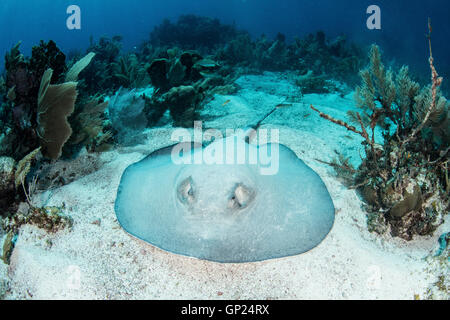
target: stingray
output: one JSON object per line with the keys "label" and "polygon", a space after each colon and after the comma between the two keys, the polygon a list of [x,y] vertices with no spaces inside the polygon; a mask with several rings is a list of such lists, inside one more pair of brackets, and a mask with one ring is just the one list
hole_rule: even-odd
{"label": "stingray", "polygon": [[[301,254],[317,246],[326,236],[332,228],[335,212],[332,200],[322,179],[286,146],[275,143],[260,145],[250,144],[247,133],[219,139],[206,146],[194,143],[181,143],[155,151],[142,160],[129,166],[122,175],[115,204],[115,211],[120,225],[130,234],[166,251],[196,258],[225,263],[253,262]],[[217,155],[237,154],[237,150],[244,150],[246,156],[240,160],[208,163],[207,159],[218,159]],[[276,171],[267,173],[267,158],[260,155],[277,154]],[[202,162],[191,161],[202,158]],[[178,158],[174,162],[174,153]]]}

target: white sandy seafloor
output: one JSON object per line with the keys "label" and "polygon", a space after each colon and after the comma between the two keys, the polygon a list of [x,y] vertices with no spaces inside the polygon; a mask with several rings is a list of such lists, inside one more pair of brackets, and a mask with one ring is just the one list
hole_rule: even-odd
{"label": "white sandy seafloor", "polygon": [[[409,242],[397,238],[368,233],[366,225],[366,214],[356,192],[345,188],[338,180],[330,167],[314,159],[330,161],[338,149],[358,163],[361,137],[321,118],[308,107],[310,103],[325,112],[344,120],[347,109],[355,107],[351,95],[301,95],[287,77],[279,74],[266,73],[259,76],[244,76],[237,80],[240,90],[233,96],[218,96],[203,110],[204,127],[220,129],[242,127],[254,123],[276,105],[285,101],[293,103],[293,107],[280,109],[267,119],[262,128],[279,128],[280,142],[288,146],[322,177],[332,197],[336,210],[336,220],[331,232],[319,246],[301,255],[253,263],[237,264],[220,264],[177,255],[160,250],[127,234],[118,224],[114,211],[116,192],[123,170],[129,165],[140,160],[154,150],[174,143],[169,139],[173,129],[169,123],[161,127],[148,130],[141,144],[96,155],[100,168],[67,185],[35,195],[34,199],[38,204],[60,206],[65,203],[66,213],[74,219],[73,229],[50,234],[34,226],[26,225],[21,228],[9,266],[0,263],[0,276],[7,291],[5,299],[402,299],[427,298],[439,276],[448,272],[448,264],[443,266],[431,257],[437,249],[437,237],[450,228],[448,220],[430,237],[418,237]],[[83,161],[65,164],[70,167],[87,166]],[[434,298],[449,299],[445,294],[436,294]]]}

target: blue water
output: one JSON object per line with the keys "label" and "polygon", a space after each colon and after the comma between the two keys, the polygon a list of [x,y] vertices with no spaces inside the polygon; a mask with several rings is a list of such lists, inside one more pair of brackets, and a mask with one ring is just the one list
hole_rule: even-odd
{"label": "blue water", "polygon": [[[441,73],[450,68],[450,43],[447,37],[450,32],[450,24],[449,20],[450,4],[447,0],[411,0],[407,1],[391,0],[201,0],[186,1],[182,0],[57,0],[2,0],[0,7],[0,54],[10,49],[18,40],[22,40],[22,53],[29,54],[31,47],[41,39],[46,40],[53,39],[64,52],[88,47],[90,35],[97,39],[103,35],[111,36],[119,34],[123,36],[124,50],[129,51],[148,38],[153,27],[161,23],[164,18],[174,20],[181,14],[190,13],[218,18],[224,23],[235,23],[237,27],[247,30],[254,36],[265,34],[272,37],[278,32],[284,33],[289,40],[296,35],[302,36],[307,33],[322,30],[331,37],[344,33],[351,39],[368,44],[375,42],[381,45],[386,54],[400,63],[408,64],[422,70],[426,70],[428,51],[425,35],[427,31],[427,18],[431,16],[433,24],[434,54],[440,68]],[[72,4],[76,4],[81,8],[82,18],[82,30],[69,31],[66,27],[66,8]],[[382,29],[373,31],[366,29],[366,8],[373,3],[382,9]]]}

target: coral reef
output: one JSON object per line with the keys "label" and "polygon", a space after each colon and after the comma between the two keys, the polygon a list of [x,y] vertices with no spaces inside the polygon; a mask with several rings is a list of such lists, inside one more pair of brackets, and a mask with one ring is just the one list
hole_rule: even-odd
{"label": "coral reef", "polygon": [[168,92],[161,96],[161,100],[165,104],[169,106],[170,113],[174,121],[175,126],[192,127],[196,116],[195,112],[203,98],[195,87],[191,86],[180,86],[173,88]]}
{"label": "coral reef", "polygon": [[95,56],[95,52],[89,52],[86,56],[81,59],[74,64],[67,73],[65,77],[65,82],[76,82],[80,73],[81,72],[87,67]]}
{"label": "coral reef", "polygon": [[[28,60],[20,52],[20,42],[11,49],[11,51],[5,55],[5,67],[6,73],[5,90],[7,93],[7,98],[0,108],[0,155],[4,155],[11,156],[17,160],[38,146],[37,136],[34,130],[36,123],[37,95],[41,75],[37,74],[36,67],[31,65]],[[36,49],[34,60],[38,60],[36,56]]]}
{"label": "coral reef", "polygon": [[200,54],[195,51],[187,51],[181,52],[175,48],[167,50],[167,57],[153,60],[147,70],[152,83],[156,90],[151,97],[145,97],[146,103],[145,111],[150,125],[155,124],[162,116],[166,110],[170,110],[170,114],[174,120],[176,126],[191,127],[196,116],[196,110],[200,108],[203,101],[208,97],[212,96],[218,90],[225,90],[234,80],[234,75],[221,73],[221,68],[220,64],[209,58],[203,58]]}
{"label": "coral reef", "polygon": [[[73,111],[77,93],[76,88],[78,75],[90,62],[94,56],[92,52],[76,63],[66,73],[65,56],[56,46],[52,40],[47,43],[41,41],[40,45],[33,47],[31,58],[26,58],[21,54],[19,49],[20,43],[13,47],[5,58],[6,79],[5,86],[7,93],[7,102],[2,104],[0,108],[0,139],[1,143],[0,155],[8,155],[18,160],[41,145],[43,154],[52,159],[58,158],[61,154],[61,149],[71,134],[70,126],[66,119]],[[66,82],[58,84],[52,83],[64,81],[66,76]]]}
{"label": "coral reef", "polygon": [[61,207],[43,207],[39,208],[31,206],[28,209],[25,213],[19,213],[2,221],[2,228],[10,233],[16,234],[20,227],[25,224],[32,224],[51,233],[55,233],[64,228],[71,228],[73,225],[73,221],[71,217],[62,213],[65,209],[64,205]]}
{"label": "coral reef", "polygon": [[219,49],[216,54],[217,58],[228,63],[236,66],[243,65],[247,65],[253,61],[255,57],[254,46],[251,38],[249,34],[240,34],[235,38],[228,42],[224,47]]}
{"label": "coral reef", "polygon": [[0,218],[2,217],[6,218],[14,215],[18,210],[22,201],[27,201],[31,203],[30,198],[30,194],[33,193],[36,180],[28,184],[27,181],[27,177],[31,169],[32,164],[35,160],[36,155],[40,152],[40,148],[38,148],[25,157],[17,163],[12,158],[6,157],[0,157]]}
{"label": "coral reef", "polygon": [[109,113],[112,125],[112,126],[118,133],[119,143],[128,143],[130,139],[134,140],[138,134],[142,132],[147,125],[147,119],[144,113],[145,103],[144,97],[137,95],[134,88],[132,91],[120,88],[109,104]]}
{"label": "coral reef", "polygon": [[64,73],[65,73],[67,68],[65,63],[66,57],[64,53],[57,47],[54,41],[50,40],[47,44],[42,40],[39,45],[32,48],[32,53],[31,57],[29,61],[29,68],[36,79],[39,79],[46,70],[50,68],[54,71],[51,80],[51,82],[55,83],[61,81]]}
{"label": "coral reef", "polygon": [[314,34],[310,34],[301,39],[297,37],[293,42],[288,43],[285,36],[280,33],[272,40],[263,35],[254,41],[246,31],[238,30],[232,25],[224,25],[217,20],[189,15],[180,17],[177,23],[172,23],[167,19],[153,30],[150,41],[141,45],[140,54],[142,61],[151,61],[157,58],[167,58],[166,50],[170,47],[176,47],[182,50],[195,50],[204,56],[210,55],[224,66],[228,65],[233,67],[242,68],[241,72],[282,71],[289,70],[296,70],[303,74],[311,70],[317,75],[325,74],[329,77],[353,84],[357,82],[357,74],[364,61],[364,55],[362,50],[354,44],[348,42],[344,36],[340,36],[333,40],[327,39],[326,35],[320,31]]}
{"label": "coral reef", "polygon": [[161,93],[165,93],[174,87],[195,82],[203,78],[196,67],[197,62],[202,61],[203,57],[194,51],[187,51],[178,56],[174,56],[170,58],[165,58],[155,59],[150,65],[147,70],[153,85]]}
{"label": "coral reef", "polygon": [[72,219],[68,216],[62,214],[64,207],[36,207],[32,201],[32,196],[36,189],[38,177],[36,174],[30,182],[26,182],[32,168],[32,164],[42,149],[38,148],[32,152],[16,164],[13,159],[4,157],[0,158],[2,166],[0,172],[0,191],[2,195],[0,222],[0,229],[8,232],[3,247],[3,253],[2,258],[7,265],[9,262],[9,258],[12,252],[19,228],[24,224],[32,224],[44,229],[48,232],[55,232],[62,228],[72,227]]}
{"label": "coral reef", "polygon": [[[77,98],[77,82],[79,74],[91,61],[96,54],[91,53],[72,65],[70,69],[65,65],[65,55],[58,49],[53,41],[46,43],[41,41],[40,45],[33,47],[31,58],[27,58],[20,54],[19,43],[5,56],[6,80],[2,85],[2,92],[6,98],[0,107],[0,138],[1,144],[0,153],[1,157],[0,178],[0,213],[5,219],[14,218],[21,204],[25,201],[29,204],[31,215],[22,223],[37,222],[48,223],[41,219],[44,209],[32,207],[31,196],[36,187],[38,176],[33,174],[33,180],[29,176],[33,171],[36,158],[40,158],[39,162],[58,159],[62,153],[62,148],[72,134],[72,129],[67,117],[75,110],[75,102]],[[86,107],[79,110],[74,114],[76,133],[75,141],[79,144],[94,144],[100,150],[102,142],[107,142],[106,135],[100,138],[97,130],[99,114],[106,108],[106,104],[93,103],[95,112],[90,112],[91,118],[87,122]],[[86,122],[81,125],[80,121]]]}
{"label": "coral reef", "polygon": [[114,64],[119,63],[119,56],[122,45],[121,43],[122,39],[120,36],[114,36],[113,38],[101,37],[97,44],[91,37],[91,42],[89,47],[86,52],[90,52],[95,53],[95,59],[81,72],[80,77],[82,80],[79,85],[79,90],[90,95],[94,95],[100,92],[107,94],[111,93],[118,89],[122,84],[117,81],[120,81],[116,74],[117,68]]}
{"label": "coral reef", "polygon": [[[408,67],[402,67],[394,77],[394,71],[386,69],[382,63],[379,48],[373,44],[370,53],[370,66],[361,71],[362,85],[356,88],[355,101],[363,112],[349,112],[350,119],[360,126],[360,130],[344,121],[335,119],[311,106],[320,116],[362,136],[364,141],[366,155],[358,169],[348,166],[344,158],[334,162],[334,166],[341,172],[346,172],[347,183],[358,189],[368,205],[369,215],[369,229],[381,232],[389,229],[393,235],[409,240],[415,235],[431,234],[442,221],[443,215],[449,212],[448,145],[449,128],[448,123],[448,103],[438,90],[442,80],[438,75],[434,67],[430,42],[430,67],[432,75],[432,84],[421,89],[408,75]],[[375,127],[381,128],[384,141],[381,145],[375,142]],[[387,224],[388,228],[376,225]]]}
{"label": "coral reef", "polygon": [[147,86],[150,82],[149,77],[145,69],[145,66],[141,64],[135,54],[131,54],[120,57],[118,62],[113,62],[114,77],[118,83],[124,87],[129,88],[139,88]]}
{"label": "coral reef", "polygon": [[11,157],[0,157],[0,216],[6,215],[17,210],[17,206],[16,201],[17,199],[15,181],[15,175],[14,177],[16,163]]}
{"label": "coral reef", "polygon": [[288,49],[285,40],[285,36],[279,33],[276,38],[273,42],[269,41],[263,36],[256,44],[256,60],[260,69],[271,71],[281,71],[292,68],[296,65],[288,63]]}
{"label": "coral reef", "polygon": [[[365,59],[362,50],[343,36],[331,40],[321,31],[288,41],[280,32],[273,40],[265,36],[254,39],[248,33],[214,19],[184,14],[174,23],[166,20],[152,31],[150,39],[131,53],[121,53],[121,36],[92,40],[84,58],[77,52],[67,64],[66,57],[52,40],[35,45],[29,58],[20,53],[20,42],[5,55],[5,77],[0,78],[0,188],[2,213],[12,214],[20,203],[27,200],[30,184],[28,172],[38,173],[40,181],[57,180],[57,172],[50,178],[46,176],[56,164],[48,160],[75,158],[83,152],[100,152],[112,148],[114,143],[127,144],[147,127],[156,125],[165,113],[169,112],[175,126],[190,127],[199,116],[199,110],[217,93],[226,94],[236,91],[234,81],[241,73],[259,73],[263,71],[290,71],[302,94],[335,92],[340,90],[338,81],[353,85]],[[321,116],[364,137],[365,158],[357,169],[342,154],[330,163],[347,185],[359,190],[369,209],[368,222],[372,230],[387,231],[410,240],[414,234],[430,234],[448,209],[449,182],[448,178],[449,124],[448,103],[440,90],[441,82],[434,67],[430,49],[430,65],[433,75],[432,85],[422,87],[410,77],[408,67],[402,67],[397,73],[384,67],[378,47],[372,46],[369,56],[370,65],[359,73],[362,83],[356,88],[355,101],[361,112],[349,112],[349,122],[334,119],[313,107]],[[10,177],[18,172],[16,161],[29,159],[28,164],[35,162],[38,157],[40,169],[26,167],[18,185]],[[151,94],[137,94],[136,89],[150,86],[154,89]],[[382,131],[383,142],[375,141],[375,129]]]}
{"label": "coral reef", "polygon": [[80,100],[76,103],[74,113],[68,118],[72,129],[72,134],[66,143],[63,148],[63,156],[68,157],[78,153],[85,146],[89,152],[101,151],[110,149],[113,141],[113,134],[110,129],[110,123],[105,114],[109,102],[103,100],[103,98],[94,98],[77,99]]}

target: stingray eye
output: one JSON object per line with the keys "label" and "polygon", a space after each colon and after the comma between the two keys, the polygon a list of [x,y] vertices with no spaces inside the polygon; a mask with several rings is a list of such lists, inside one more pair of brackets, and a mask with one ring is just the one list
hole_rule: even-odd
{"label": "stingray eye", "polygon": [[254,196],[254,191],[248,187],[241,183],[238,183],[234,188],[231,196],[228,203],[228,207],[231,209],[242,209],[248,206],[249,203],[253,200]]}
{"label": "stingray eye", "polygon": [[195,201],[195,197],[194,186],[192,177],[188,177],[179,184],[177,191],[178,197],[181,202],[185,204],[191,204]]}

